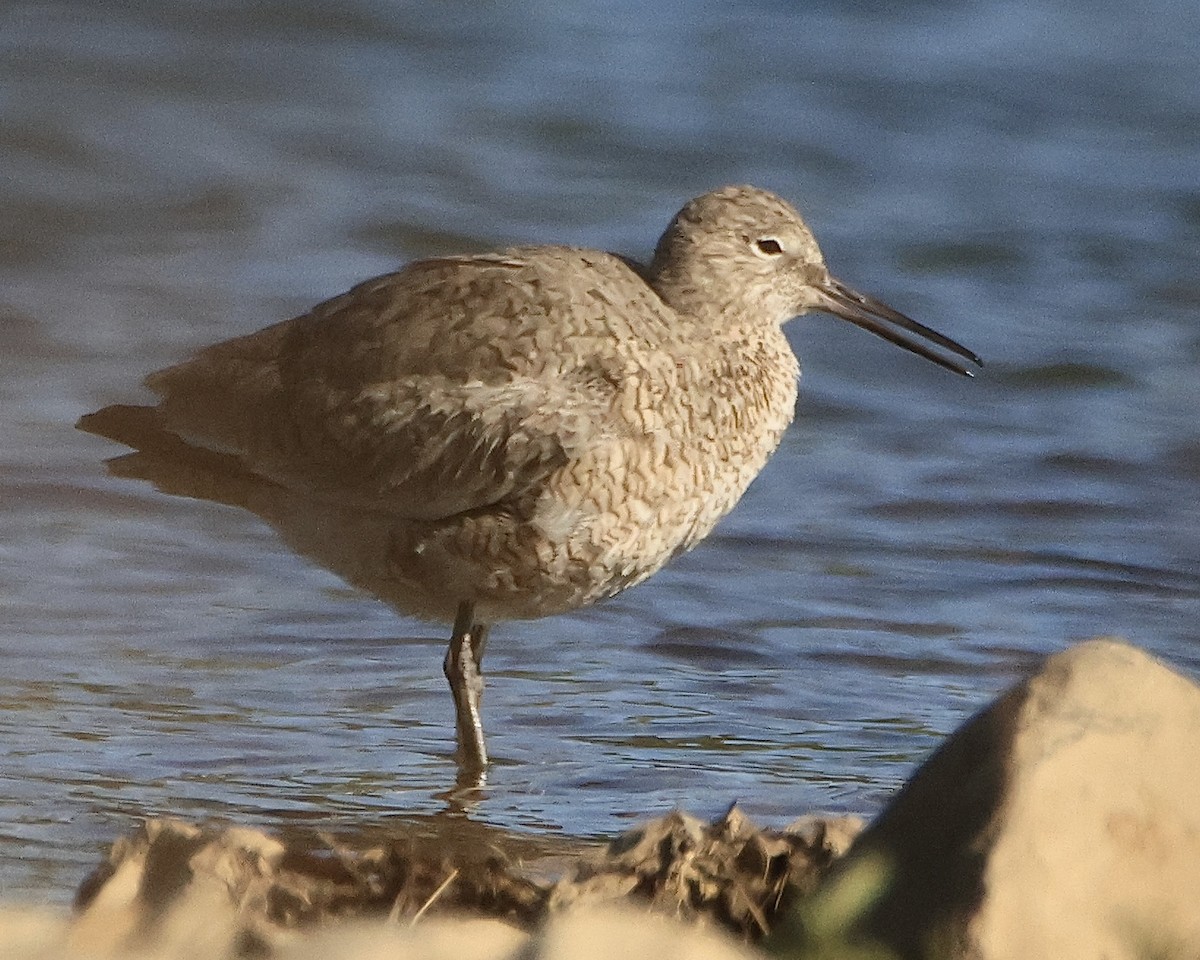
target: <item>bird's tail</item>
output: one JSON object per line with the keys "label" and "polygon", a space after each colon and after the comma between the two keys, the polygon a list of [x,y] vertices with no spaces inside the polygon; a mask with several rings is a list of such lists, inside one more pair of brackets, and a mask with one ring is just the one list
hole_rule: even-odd
{"label": "bird's tail", "polygon": [[159,410],[154,407],[117,404],[105,407],[93,413],[84,415],[76,423],[77,429],[118,442],[137,450],[150,451],[181,442],[177,436],[166,431]]}
{"label": "bird's tail", "polygon": [[249,470],[239,457],[192,445],[165,427],[160,411],[156,407],[128,405],[113,405],[79,418],[76,428],[131,447],[135,451],[106,461],[109,472],[118,477],[148,481],[163,492],[255,510],[260,497],[276,485]]}

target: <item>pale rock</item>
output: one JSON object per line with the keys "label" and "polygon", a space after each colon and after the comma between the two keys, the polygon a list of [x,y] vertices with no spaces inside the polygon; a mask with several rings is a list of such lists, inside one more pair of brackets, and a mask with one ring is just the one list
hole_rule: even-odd
{"label": "pale rock", "polygon": [[683,923],[678,920],[627,906],[581,909],[567,912],[549,921],[512,960],[661,960],[763,960],[760,952],[737,942],[727,935],[710,927]]}
{"label": "pale rock", "polygon": [[1147,654],[1124,643],[1103,639],[1086,642],[1048,659],[1036,675],[1008,692],[959,730],[923,765],[860,839],[774,945],[793,956],[826,955],[838,944],[874,943],[901,957],[962,957],[974,960],[1122,960],[1128,958],[1200,956],[1200,687]]}

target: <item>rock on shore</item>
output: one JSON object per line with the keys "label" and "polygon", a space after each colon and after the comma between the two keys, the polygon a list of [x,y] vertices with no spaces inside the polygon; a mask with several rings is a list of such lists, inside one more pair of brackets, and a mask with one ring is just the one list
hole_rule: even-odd
{"label": "rock on shore", "polygon": [[[801,905],[792,925],[778,939],[790,955],[801,956],[840,944],[873,942],[899,957],[968,957],[974,960],[1200,958],[1200,687],[1133,646],[1110,640],[1092,640],[1049,658],[1035,676],[1015,687],[959,729],[913,776],[824,883],[816,901]],[[805,925],[804,919],[857,892],[859,908],[831,934],[828,921]]]}

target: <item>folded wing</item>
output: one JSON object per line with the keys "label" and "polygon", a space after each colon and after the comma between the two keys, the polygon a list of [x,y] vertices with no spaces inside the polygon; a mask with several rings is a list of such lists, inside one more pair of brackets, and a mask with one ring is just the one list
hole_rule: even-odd
{"label": "folded wing", "polygon": [[[82,420],[80,426],[145,451],[158,431],[204,450],[230,457],[256,475],[299,493],[413,519],[436,519],[504,503],[534,490],[584,446],[607,441],[607,432],[621,429],[610,413],[621,375],[621,361],[605,352],[606,337],[563,349],[577,311],[604,310],[607,273],[629,268],[609,257],[577,286],[549,283],[536,257],[548,255],[543,248],[532,258],[517,251],[497,255],[424,261],[367,282],[297,318],[208,348],[189,361],[153,374],[146,383],[161,399],[155,408],[111,407]],[[564,298],[580,301],[564,311]]]}

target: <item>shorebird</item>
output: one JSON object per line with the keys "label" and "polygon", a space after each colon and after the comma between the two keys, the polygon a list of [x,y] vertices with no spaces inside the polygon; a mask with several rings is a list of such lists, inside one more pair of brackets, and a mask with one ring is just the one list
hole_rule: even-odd
{"label": "shorebird", "polygon": [[444,668],[455,701],[459,764],[481,772],[488,762],[480,709],[484,645],[492,623],[567,612],[635,585],[702,540],[737,502],[776,448],[794,413],[800,365],[781,330],[787,320],[813,310],[831,313],[956,373],[970,376],[980,357],[957,342],[832,278],[808,225],[788,202],[760,188],[732,185],[692,199],[674,216],[647,265],[610,253],[564,246],[517,246],[497,252],[421,260],[363,283],[295,318],[214,345],[145,379],[158,402],[148,406],[115,405],[81,418],[79,428],[126,444],[138,451],[111,462],[116,473],[153,480],[164,490],[247,507],[274,525],[292,545],[408,614],[454,624]]}

